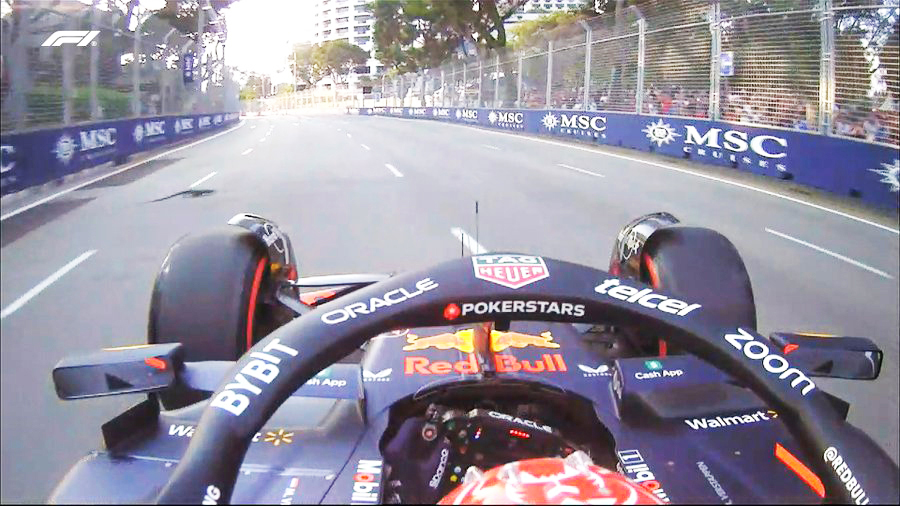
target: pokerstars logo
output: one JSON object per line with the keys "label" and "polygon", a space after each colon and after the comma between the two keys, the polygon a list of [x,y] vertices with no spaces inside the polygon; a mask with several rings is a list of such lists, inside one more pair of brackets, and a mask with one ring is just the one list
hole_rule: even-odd
{"label": "pokerstars logo", "polygon": [[518,112],[490,111],[488,115],[488,121],[493,125],[498,127],[516,130],[524,130],[524,113]]}
{"label": "pokerstars logo", "polygon": [[888,185],[891,192],[900,192],[900,159],[895,159],[893,164],[887,163],[881,163],[882,169],[870,169],[868,170],[882,176],[880,182]]}
{"label": "pokerstars logo", "polygon": [[651,142],[655,142],[659,148],[664,144],[668,144],[681,134],[676,133],[672,127],[661,119],[656,122],[650,122],[643,131]]}
{"label": "pokerstars logo", "polygon": [[720,128],[709,128],[702,135],[696,126],[688,124],[685,128],[685,134],[683,152],[701,157],[710,157],[716,159],[722,159],[743,165],[753,165],[762,168],[774,168],[779,171],[787,171],[787,166],[783,163],[774,161],[787,157],[788,141],[784,138],[766,134],[758,135],[752,135],[748,132],[737,130],[728,130],[724,131]]}

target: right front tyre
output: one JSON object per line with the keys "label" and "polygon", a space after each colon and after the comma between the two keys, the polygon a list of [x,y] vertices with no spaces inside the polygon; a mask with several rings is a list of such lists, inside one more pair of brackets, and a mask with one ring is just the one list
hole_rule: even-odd
{"label": "right front tyre", "polygon": [[[261,303],[261,296],[269,287],[269,263],[265,247],[251,232],[235,226],[227,225],[205,233],[188,235],[180,239],[172,246],[164,260],[156,279],[151,299],[147,338],[150,344],[179,342],[184,345],[184,361],[236,360],[256,342],[276,327],[274,313],[278,310]],[[206,396],[200,392],[177,388],[160,394],[164,409],[176,409],[202,400]]]}

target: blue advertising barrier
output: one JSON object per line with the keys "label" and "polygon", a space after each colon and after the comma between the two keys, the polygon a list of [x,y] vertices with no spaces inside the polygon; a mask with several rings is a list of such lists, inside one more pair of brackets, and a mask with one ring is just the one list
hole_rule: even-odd
{"label": "blue advertising barrier", "polygon": [[239,120],[239,112],[210,114],[156,117],[107,121],[60,128],[0,135],[0,187],[3,195],[48,182],[109,161],[122,161],[129,155],[186,139],[199,134],[222,128]]}
{"label": "blue advertising barrier", "polygon": [[850,139],[831,137],[805,132],[756,127],[712,120],[603,112],[564,110],[532,110],[437,107],[376,107],[348,109],[351,114],[388,116],[446,121],[515,132],[549,135],[623,147],[742,170],[787,180],[839,194],[856,196],[869,203],[881,207],[898,208],[900,157],[897,148]]}

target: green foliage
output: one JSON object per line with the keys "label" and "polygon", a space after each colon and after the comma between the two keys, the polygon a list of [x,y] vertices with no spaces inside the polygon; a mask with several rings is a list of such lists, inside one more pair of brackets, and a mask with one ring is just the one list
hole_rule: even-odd
{"label": "green foliage", "polygon": [[329,41],[316,46],[312,51],[313,55],[314,66],[332,77],[335,82],[345,82],[350,71],[357,66],[364,65],[369,58],[369,54],[361,48],[341,39],[342,40]]}
{"label": "green foliage", "polygon": [[587,15],[581,12],[563,11],[557,11],[533,20],[524,21],[511,28],[511,34],[513,39],[510,45],[514,49],[532,46],[547,45],[541,39],[541,33],[550,31],[558,27],[569,25],[575,23],[580,19],[584,19]]}
{"label": "green foliage", "polygon": [[[26,95],[28,111],[40,111],[40,115],[34,114],[29,118],[28,126],[54,125],[63,124],[63,101],[62,88],[58,86],[36,85]],[[97,88],[97,95],[98,103],[102,111],[102,119],[115,119],[131,116],[131,94],[107,88]],[[73,121],[86,121],[91,119],[90,110],[90,89],[86,86],[75,88],[72,100],[73,109],[72,114]]]}
{"label": "green foliage", "polygon": [[[176,0],[166,0],[163,8],[155,12],[153,16],[166,21],[181,33],[192,38],[196,38],[199,2],[194,1]],[[229,5],[234,0],[210,0],[211,5],[217,12]]]}
{"label": "green foliage", "polygon": [[291,55],[289,57],[298,86],[302,88],[310,87],[314,85],[324,77],[325,72],[317,58],[319,48],[317,45],[303,44],[298,44],[293,47]]}
{"label": "green foliage", "polygon": [[527,0],[376,0],[369,5],[375,17],[374,34],[376,57],[388,67],[403,72],[412,72],[439,65],[456,51],[468,45],[482,50],[505,47],[506,43],[506,34],[503,22],[525,4]]}

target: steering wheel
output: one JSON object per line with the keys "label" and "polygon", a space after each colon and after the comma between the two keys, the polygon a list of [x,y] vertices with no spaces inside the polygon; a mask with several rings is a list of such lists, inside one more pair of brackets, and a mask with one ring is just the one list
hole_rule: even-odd
{"label": "steering wheel", "polygon": [[895,503],[900,495],[900,469],[874,441],[838,416],[823,392],[753,329],[724,327],[705,314],[701,305],[688,312],[674,302],[664,303],[673,297],[641,283],[619,280],[616,290],[609,289],[615,276],[591,267],[545,258],[544,278],[514,290],[476,277],[475,256],[448,261],[426,270],[398,275],[327,303],[281,327],[252,347],[231,369],[204,410],[188,448],[157,499],[157,503],[229,503],[244,456],[254,435],[289,396],[318,372],[350,353],[371,337],[392,329],[474,323],[496,319],[589,323],[636,324],[661,335],[740,381],[775,409],[803,450],[824,485],[826,501],[850,503],[867,499],[874,503]]}

